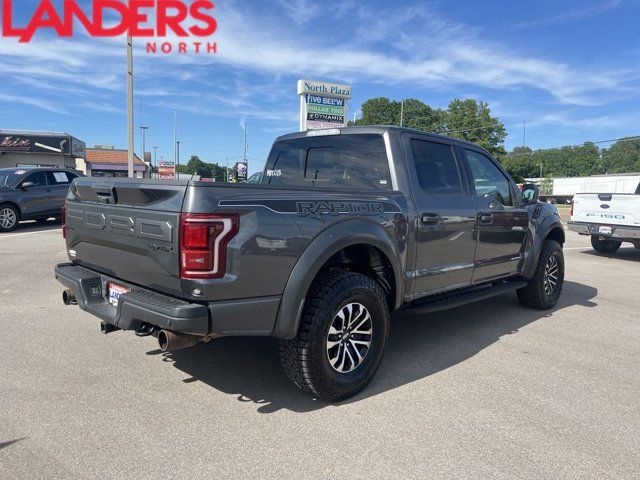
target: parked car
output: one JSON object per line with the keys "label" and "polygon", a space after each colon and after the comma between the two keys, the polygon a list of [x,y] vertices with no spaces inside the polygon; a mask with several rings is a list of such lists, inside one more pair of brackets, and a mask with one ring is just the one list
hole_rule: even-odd
{"label": "parked car", "polygon": [[70,184],[77,177],[83,175],[79,172],[64,169],[24,167],[0,169],[0,232],[7,232],[15,229],[20,221],[27,220],[45,220],[52,217],[61,218],[62,211]]}
{"label": "parked car", "polygon": [[378,370],[389,336],[390,312],[406,307],[422,313],[439,311],[515,290],[522,304],[537,309],[551,309],[559,299],[564,280],[563,227],[555,207],[538,202],[537,186],[525,186],[525,197],[499,163],[480,147],[463,141],[396,127],[354,127],[342,129],[290,134],[275,140],[260,185],[220,185],[198,182],[166,183],[149,180],[79,179],[70,187],[66,212],[66,242],[70,262],[56,266],[55,276],[64,286],[63,299],[102,319],[101,331],[134,330],[138,336],[156,335],[161,349],[167,351],[228,335],[272,336],[280,339],[279,353],[286,375],[304,392],[333,401],[348,398],[364,388]]}
{"label": "parked car", "polygon": [[[631,242],[636,248],[640,249],[640,194],[602,193],[581,193],[575,195],[571,209],[571,220],[568,225],[568,229],[583,235],[589,235],[594,249],[600,253],[613,254],[617,252],[623,242]],[[636,189],[640,193],[640,184]]]}

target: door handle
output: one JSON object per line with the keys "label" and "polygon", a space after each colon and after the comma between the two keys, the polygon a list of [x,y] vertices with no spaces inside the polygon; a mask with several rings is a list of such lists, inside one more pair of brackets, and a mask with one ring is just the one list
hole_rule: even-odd
{"label": "door handle", "polygon": [[493,214],[489,213],[480,213],[479,215],[479,219],[480,223],[485,224],[491,224],[493,221]]}
{"label": "door handle", "polygon": [[439,214],[435,213],[423,213],[421,217],[421,222],[426,225],[436,225],[440,223],[442,219]]}

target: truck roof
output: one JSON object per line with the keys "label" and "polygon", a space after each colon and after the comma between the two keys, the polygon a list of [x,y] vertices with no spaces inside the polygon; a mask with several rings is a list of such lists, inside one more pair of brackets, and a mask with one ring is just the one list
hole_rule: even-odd
{"label": "truck roof", "polygon": [[398,132],[398,134],[405,133],[411,133],[437,139],[441,139],[478,148],[479,146],[471,142],[464,140],[434,133],[410,128],[390,125],[373,125],[369,126],[354,126],[338,128],[334,129],[316,130],[304,132],[296,132],[283,135],[277,138],[276,141],[286,140],[310,136],[308,132],[314,132],[310,135],[322,135],[323,130],[328,136],[333,132],[339,132],[341,134],[383,134],[390,131]]}

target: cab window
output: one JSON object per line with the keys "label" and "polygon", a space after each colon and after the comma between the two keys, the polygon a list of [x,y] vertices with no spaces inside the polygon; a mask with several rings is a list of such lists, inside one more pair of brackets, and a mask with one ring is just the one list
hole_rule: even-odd
{"label": "cab window", "polygon": [[462,195],[462,185],[460,176],[453,153],[451,145],[415,139],[411,141],[411,147],[415,164],[418,182],[422,190],[429,194],[442,195]]}
{"label": "cab window", "polygon": [[274,145],[267,163],[262,183],[277,186],[330,188],[340,190],[366,189],[373,190],[392,190],[391,178],[385,144],[382,136],[374,134],[360,134],[356,135],[333,135],[310,137],[302,137],[279,141]]}

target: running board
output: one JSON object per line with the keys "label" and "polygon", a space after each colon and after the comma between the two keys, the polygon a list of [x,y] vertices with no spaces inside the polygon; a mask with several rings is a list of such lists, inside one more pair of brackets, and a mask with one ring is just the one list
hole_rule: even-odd
{"label": "running board", "polygon": [[470,287],[452,292],[436,295],[409,305],[405,308],[417,313],[428,313],[446,310],[493,297],[501,294],[519,289],[526,286],[527,282],[521,280],[505,281],[497,285],[491,284],[475,287]]}

